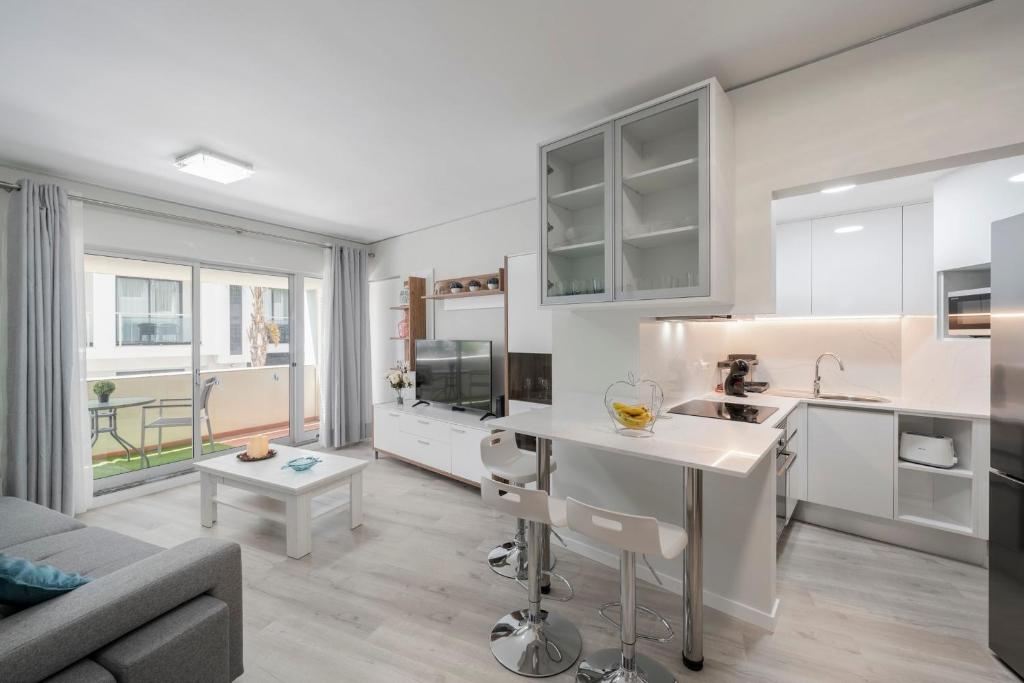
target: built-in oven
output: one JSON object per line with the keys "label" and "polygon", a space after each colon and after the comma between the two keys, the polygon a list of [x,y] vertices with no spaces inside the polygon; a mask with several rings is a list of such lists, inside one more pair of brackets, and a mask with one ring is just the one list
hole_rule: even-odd
{"label": "built-in oven", "polygon": [[797,501],[791,481],[791,470],[798,456],[796,451],[790,449],[790,444],[797,432],[796,428],[790,431],[785,420],[777,426],[784,432],[776,447],[775,461],[776,481],[776,536],[779,537],[791,520]]}
{"label": "built-in oven", "polygon": [[990,316],[991,294],[991,288],[985,287],[975,289],[952,291],[947,294],[946,311],[946,335],[950,337],[991,337],[991,320]]}

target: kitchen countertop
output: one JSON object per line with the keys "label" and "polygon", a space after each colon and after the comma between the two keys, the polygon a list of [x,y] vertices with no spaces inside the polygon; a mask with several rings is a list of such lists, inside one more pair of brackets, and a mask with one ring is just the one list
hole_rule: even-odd
{"label": "kitchen countertop", "polygon": [[[933,404],[919,399],[904,399],[897,397],[881,396],[888,402],[861,402],[814,398],[812,392],[807,390],[779,389],[774,388],[759,396],[770,396],[790,398],[810,404],[863,409],[868,410],[911,413],[920,413],[948,417],[955,417],[967,419],[989,419],[990,415],[986,412],[982,412],[971,409],[966,410]],[[723,397],[725,395],[716,393],[712,395]],[[752,398],[757,394],[750,394]]]}
{"label": "kitchen countertop", "polygon": [[[768,422],[760,425],[699,417],[676,415],[659,418],[654,428],[654,435],[647,438],[631,437],[615,432],[600,395],[580,394],[557,398],[551,408],[534,410],[488,422],[488,426],[546,439],[569,442],[590,448],[738,477],[746,477],[776,445],[782,432],[774,426],[798,405],[799,399],[778,396],[769,396],[737,401],[760,405],[768,405],[779,408]],[[724,396],[712,394],[704,398],[722,401]],[[666,401],[664,411],[677,404]]]}

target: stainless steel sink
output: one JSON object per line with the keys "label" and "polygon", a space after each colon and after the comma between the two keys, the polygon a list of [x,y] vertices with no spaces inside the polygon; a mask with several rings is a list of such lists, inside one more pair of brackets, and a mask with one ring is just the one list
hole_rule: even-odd
{"label": "stainless steel sink", "polygon": [[889,399],[876,396],[847,395],[833,394],[825,394],[823,393],[816,397],[817,399],[844,401],[870,403],[887,403],[891,402]]}

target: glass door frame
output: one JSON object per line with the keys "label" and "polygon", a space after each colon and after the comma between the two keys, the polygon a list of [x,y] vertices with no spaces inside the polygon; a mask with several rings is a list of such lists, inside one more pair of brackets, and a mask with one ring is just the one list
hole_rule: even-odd
{"label": "glass door frame", "polygon": [[[614,176],[613,189],[615,210],[614,215],[614,300],[642,300],[699,297],[710,296],[711,286],[710,204],[712,200],[709,189],[710,173],[710,88],[705,86],[614,120]],[[670,288],[626,291],[624,287],[623,251],[624,239],[623,203],[621,196],[625,186],[623,178],[623,128],[635,122],[687,104],[697,101],[698,111],[698,233],[698,280],[694,285]]]}
{"label": "glass door frame", "polygon": [[[304,373],[299,371],[299,362],[304,360],[305,331],[304,326],[304,279],[324,279],[303,272],[254,267],[211,261],[176,258],[142,251],[113,249],[86,244],[84,250],[85,255],[161,263],[186,267],[191,269],[192,305],[191,317],[192,431],[192,458],[152,468],[145,468],[92,481],[94,496],[150,481],[162,479],[191,470],[195,462],[231,452],[225,451],[203,455],[202,448],[199,400],[202,382],[200,377],[201,337],[201,270],[205,268],[246,273],[261,274],[287,278],[289,285],[289,323],[290,333],[288,370],[289,382],[289,425],[288,444],[295,445],[312,442],[314,438],[304,432]],[[110,482],[110,486],[97,485],[97,481]]]}
{"label": "glass door frame", "polygon": [[[612,301],[614,288],[614,235],[615,198],[612,193],[615,176],[614,163],[614,144],[615,132],[612,121],[571,136],[539,147],[539,177],[540,243],[539,247],[541,279],[539,291],[541,306]],[[598,136],[603,136],[603,206],[604,228],[604,291],[600,293],[552,296],[548,294],[549,271],[548,236],[548,185],[547,160],[548,154],[562,148]]]}

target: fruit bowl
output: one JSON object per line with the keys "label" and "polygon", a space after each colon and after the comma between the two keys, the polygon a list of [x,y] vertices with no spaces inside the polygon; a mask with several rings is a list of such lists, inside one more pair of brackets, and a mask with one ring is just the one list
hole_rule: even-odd
{"label": "fruit bowl", "polygon": [[631,374],[623,381],[616,382],[609,386],[605,394],[605,406],[616,431],[621,434],[634,437],[650,437],[653,433],[653,428],[661,409],[663,401],[663,392],[659,385],[652,380],[638,379]]}

